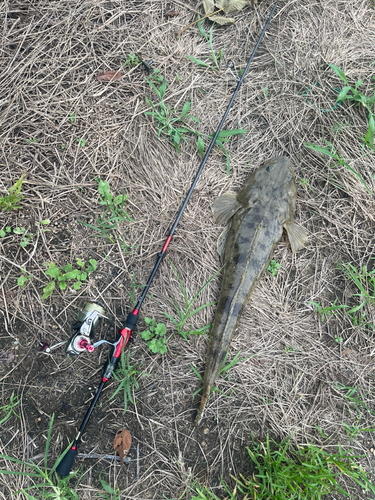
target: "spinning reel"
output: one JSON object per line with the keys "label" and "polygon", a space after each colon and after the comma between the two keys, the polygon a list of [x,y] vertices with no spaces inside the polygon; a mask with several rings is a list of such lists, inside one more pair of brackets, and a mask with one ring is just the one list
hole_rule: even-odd
{"label": "spinning reel", "polygon": [[74,356],[81,354],[83,352],[93,352],[95,348],[104,343],[114,346],[114,343],[108,341],[103,339],[96,342],[94,342],[94,330],[98,323],[100,318],[104,318],[108,319],[105,315],[105,310],[102,304],[96,301],[88,301],[78,315],[77,321],[75,327],[75,332],[67,344],[66,351],[67,355]]}

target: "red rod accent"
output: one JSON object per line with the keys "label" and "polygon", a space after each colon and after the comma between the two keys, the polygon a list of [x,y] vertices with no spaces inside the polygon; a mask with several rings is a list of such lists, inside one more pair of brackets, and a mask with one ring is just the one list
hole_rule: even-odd
{"label": "red rod accent", "polygon": [[132,314],[137,315],[138,315],[139,311],[138,309],[134,309],[132,312]]}
{"label": "red rod accent", "polygon": [[125,328],[119,331],[119,332],[122,337],[122,338],[117,346],[113,356],[117,358],[121,355],[122,348],[126,346],[130,338],[132,332],[129,328]]}
{"label": "red rod accent", "polygon": [[169,236],[166,241],[164,246],[162,250],[163,254],[166,251],[169,244],[172,238],[172,236]]}
{"label": "red rod accent", "polygon": [[75,448],[77,447],[73,446],[72,445],[71,450],[75,451],[77,449]]}
{"label": "red rod accent", "polygon": [[102,382],[106,382],[110,379],[104,377],[102,377]]}

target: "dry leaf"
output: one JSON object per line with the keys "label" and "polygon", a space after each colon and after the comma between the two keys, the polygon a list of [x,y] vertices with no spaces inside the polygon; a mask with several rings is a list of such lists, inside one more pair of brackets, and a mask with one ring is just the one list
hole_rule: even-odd
{"label": "dry leaf", "polygon": [[350,349],[345,349],[342,353],[343,356],[347,356],[351,354],[352,350]]}
{"label": "dry leaf", "polygon": [[177,11],[170,11],[166,13],[166,16],[169,17],[173,17],[181,15],[181,13]]}
{"label": "dry leaf", "polygon": [[232,24],[236,23],[234,18],[228,18],[221,16],[212,16],[208,18],[210,19],[210,20],[217,23],[221,25]]}
{"label": "dry leaf", "polygon": [[129,431],[125,429],[119,429],[116,434],[114,439],[113,446],[114,450],[118,452],[120,459],[122,466],[123,464],[123,460],[127,455],[130,449],[132,441],[131,435]]}
{"label": "dry leaf", "polygon": [[206,16],[208,15],[210,20],[217,23],[221,25],[229,24],[233,24],[236,20],[232,18],[227,18],[222,15],[215,15],[213,16],[209,15],[221,10],[223,14],[228,14],[234,11],[239,11],[248,5],[253,5],[257,3],[257,0],[203,0],[204,7]]}
{"label": "dry leaf", "polygon": [[203,3],[206,16],[207,15],[212,14],[215,10],[215,5],[213,0],[203,0]]}
{"label": "dry leaf", "polygon": [[96,79],[99,81],[107,82],[114,81],[118,80],[123,75],[118,71],[109,70],[104,73],[96,75]]}

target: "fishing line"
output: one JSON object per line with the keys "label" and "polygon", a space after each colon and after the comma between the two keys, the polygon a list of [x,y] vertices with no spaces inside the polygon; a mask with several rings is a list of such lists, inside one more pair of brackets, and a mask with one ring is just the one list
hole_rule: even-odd
{"label": "fishing line", "polygon": [[112,349],[108,359],[103,368],[100,384],[88,409],[75,439],[72,444],[59,461],[56,471],[60,476],[68,476],[70,472],[75,458],[78,452],[77,448],[81,440],[82,435],[89,420],[93,410],[103,389],[115,370],[123,349],[127,344],[138,320],[139,311],[146,296],[156,273],[162,261],[179,222],[188,203],[208,158],[221,130],[232,105],[245,77],[280,0],[276,0],[272,10],[266,22],[243,73],[240,78],[228,105],[201,163],[192,184],[160,253],[148,280],[134,309],[127,317],[124,328],[119,331],[119,335],[114,343],[102,340],[94,343],[94,328],[98,322],[100,317],[104,317],[104,307],[98,302],[88,302],[80,315],[80,320],[75,333],[68,343],[67,351],[72,355],[77,355],[83,352],[91,352],[98,346],[104,342],[111,345]]}

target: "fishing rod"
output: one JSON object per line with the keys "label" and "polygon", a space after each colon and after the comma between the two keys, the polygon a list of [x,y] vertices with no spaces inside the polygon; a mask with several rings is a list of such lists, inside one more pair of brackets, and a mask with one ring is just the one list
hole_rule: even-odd
{"label": "fishing rod", "polygon": [[125,322],[125,328],[121,329],[115,343],[102,340],[93,343],[93,336],[94,328],[98,322],[100,317],[104,317],[104,307],[99,302],[88,302],[78,318],[79,322],[75,333],[68,343],[67,354],[76,355],[82,352],[92,352],[99,344],[106,343],[111,345],[112,349],[108,360],[103,367],[100,384],[79,429],[77,436],[57,466],[56,471],[60,476],[68,476],[71,470],[81,438],[100,395],[105,385],[115,370],[123,349],[127,345],[138,320],[140,309],[170,243],[179,222],[188,203],[213,147],[217,139],[236,96],[240,88],[261,41],[277,7],[279,0],[277,0],[267,20],[243,73],[237,84],[231,99],[202,161],[196,175],[168,236],[154,266],[154,267],[133,311],[129,313]]}

